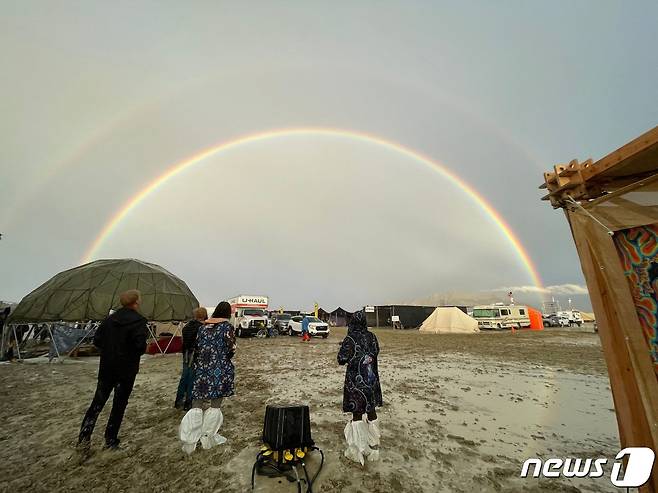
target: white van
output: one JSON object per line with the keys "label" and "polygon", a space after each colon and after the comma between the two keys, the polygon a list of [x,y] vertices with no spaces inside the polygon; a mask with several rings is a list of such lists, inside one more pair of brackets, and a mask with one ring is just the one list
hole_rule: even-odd
{"label": "white van", "polygon": [[497,330],[509,328],[526,328],[530,326],[529,310],[527,306],[519,305],[506,305],[502,304],[474,306],[472,317],[478,321],[478,327],[481,329],[488,329]]}

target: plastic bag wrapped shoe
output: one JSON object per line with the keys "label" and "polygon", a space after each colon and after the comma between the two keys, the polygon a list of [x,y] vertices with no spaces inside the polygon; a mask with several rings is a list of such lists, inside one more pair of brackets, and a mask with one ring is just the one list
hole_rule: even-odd
{"label": "plastic bag wrapped shoe", "polygon": [[368,443],[370,447],[378,447],[380,444],[381,432],[379,426],[379,418],[371,421],[364,417],[366,424],[367,422],[368,434]]}
{"label": "plastic bag wrapped shoe", "polygon": [[375,462],[379,460],[380,454],[379,449],[371,449],[370,453],[367,457],[367,460],[370,462]]}
{"label": "plastic bag wrapped shoe", "polygon": [[354,431],[353,426],[353,422],[349,421],[346,425],[344,432],[344,435],[347,443],[347,447],[344,452],[344,456],[349,459],[362,465],[364,465],[364,458],[357,445]]}
{"label": "plastic bag wrapped shoe", "polygon": [[365,416],[364,419],[367,425],[368,439],[368,445],[372,448],[371,452],[367,457],[369,461],[375,461],[379,460],[379,448],[380,444],[381,434],[379,426],[379,420],[377,419],[370,421]]}
{"label": "plastic bag wrapped shoe", "polygon": [[197,443],[200,439],[203,433],[202,428],[204,415],[202,409],[195,408],[188,411],[183,418],[179,427],[179,438],[183,444],[182,447],[183,451],[189,454],[193,453],[196,447]]}
{"label": "plastic bag wrapped shoe", "polygon": [[223,422],[223,414],[220,408],[209,408],[203,413],[202,434],[200,439],[203,449],[209,449],[216,445],[225,443],[228,440],[217,433]]}
{"label": "plastic bag wrapped shoe", "polygon": [[348,447],[343,454],[349,459],[364,465],[365,461],[365,457],[369,456],[373,452],[368,444],[368,430],[366,422],[362,421],[349,421],[344,432]]}

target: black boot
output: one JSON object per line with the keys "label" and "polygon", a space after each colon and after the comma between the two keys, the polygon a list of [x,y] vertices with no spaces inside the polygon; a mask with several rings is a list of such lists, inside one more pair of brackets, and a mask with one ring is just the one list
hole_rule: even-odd
{"label": "black boot", "polygon": [[117,437],[112,439],[106,439],[106,448],[110,450],[119,450],[120,448],[120,441]]}

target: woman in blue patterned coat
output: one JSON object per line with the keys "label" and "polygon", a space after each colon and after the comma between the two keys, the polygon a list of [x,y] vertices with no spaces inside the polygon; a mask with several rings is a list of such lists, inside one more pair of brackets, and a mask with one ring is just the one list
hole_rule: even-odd
{"label": "woman in blue patterned coat", "polygon": [[344,454],[348,458],[364,465],[364,457],[373,461],[379,459],[380,429],[375,407],[382,407],[382,395],[378,372],[377,358],[379,353],[379,345],[376,336],[368,330],[365,312],[359,311],[354,313],[348,324],[348,333],[341,345],[337,358],[339,365],[347,365],[344,387],[343,412],[352,413],[352,419],[347,425],[344,432],[348,447]]}
{"label": "woman in blue patterned coat", "polygon": [[[234,328],[229,322],[231,311],[230,304],[224,301],[218,304],[211,317],[199,328],[196,343],[196,354],[194,362],[194,374],[192,396],[192,408],[184,417],[180,425],[179,434],[185,452],[191,454],[195,449],[200,440],[203,448],[207,449],[226,442],[226,438],[217,433],[223,422],[221,407],[223,398],[234,395],[234,367],[231,360],[236,348]],[[204,412],[202,406],[205,401],[209,401],[210,405]]]}

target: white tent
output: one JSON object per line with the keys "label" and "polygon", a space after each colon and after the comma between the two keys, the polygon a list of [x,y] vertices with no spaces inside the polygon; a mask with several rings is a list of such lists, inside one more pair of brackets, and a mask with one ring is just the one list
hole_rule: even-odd
{"label": "white tent", "polygon": [[472,333],[479,332],[477,321],[456,307],[438,307],[423,323],[419,330],[420,332],[435,333]]}

